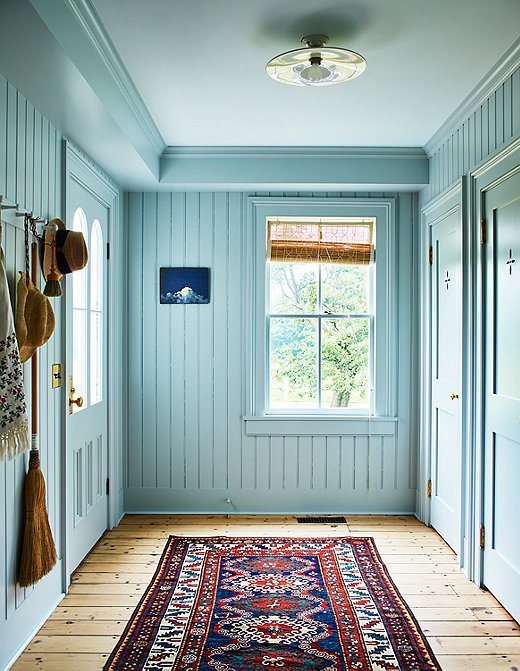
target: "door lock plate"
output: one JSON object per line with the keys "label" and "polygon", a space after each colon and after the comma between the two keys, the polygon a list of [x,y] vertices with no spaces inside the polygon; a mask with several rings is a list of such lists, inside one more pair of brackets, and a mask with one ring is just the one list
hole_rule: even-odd
{"label": "door lock plate", "polygon": [[61,387],[61,363],[52,364],[51,381],[52,390]]}

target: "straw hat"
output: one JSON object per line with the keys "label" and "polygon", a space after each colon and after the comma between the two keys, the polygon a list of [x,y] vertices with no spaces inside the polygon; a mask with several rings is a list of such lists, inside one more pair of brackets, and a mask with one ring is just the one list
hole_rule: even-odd
{"label": "straw hat", "polygon": [[47,342],[53,333],[55,326],[55,317],[50,300],[38,290],[30,279],[27,286],[26,272],[22,272],[18,285],[18,295],[16,311],[16,332],[22,364],[31,358],[36,349]]}
{"label": "straw hat", "polygon": [[65,225],[60,219],[53,219],[44,227],[43,234],[43,239],[40,248],[40,257],[42,272],[45,279],[47,279],[50,275],[52,266],[54,266],[54,270],[56,274],[56,278],[59,282],[63,276],[58,270],[55,245],[56,231],[56,226],[64,229]]}
{"label": "straw hat", "polygon": [[[42,265],[43,276],[47,279],[50,273],[51,265],[55,265],[59,280],[65,274],[80,270],[86,266],[88,259],[88,254],[86,244],[82,232],[65,229],[65,224],[58,218],[50,220],[44,230],[44,239]],[[55,253],[55,258],[53,261],[53,253]]]}

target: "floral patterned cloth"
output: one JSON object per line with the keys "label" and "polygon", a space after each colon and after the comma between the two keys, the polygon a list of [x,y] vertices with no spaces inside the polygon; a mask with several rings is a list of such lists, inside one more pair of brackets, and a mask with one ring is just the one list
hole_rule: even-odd
{"label": "floral patterned cloth", "polygon": [[27,413],[22,368],[14,327],[12,311],[5,268],[3,251],[0,247],[0,460],[11,459],[30,448]]}

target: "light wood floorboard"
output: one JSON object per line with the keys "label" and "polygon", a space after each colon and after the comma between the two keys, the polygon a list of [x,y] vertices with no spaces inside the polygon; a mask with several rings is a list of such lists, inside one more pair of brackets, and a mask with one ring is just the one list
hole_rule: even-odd
{"label": "light wood floorboard", "polygon": [[275,536],[284,537],[341,536],[372,536],[398,588],[418,620],[444,671],[518,671],[520,667],[520,627],[491,595],[466,579],[459,569],[455,555],[434,530],[425,526],[411,516],[347,515],[347,524],[298,524],[294,516],[232,516],[126,515],[117,528],[105,534],[73,575],[69,593],[36,635],[13,667],[13,671],[100,671],[153,575],[168,536]]}

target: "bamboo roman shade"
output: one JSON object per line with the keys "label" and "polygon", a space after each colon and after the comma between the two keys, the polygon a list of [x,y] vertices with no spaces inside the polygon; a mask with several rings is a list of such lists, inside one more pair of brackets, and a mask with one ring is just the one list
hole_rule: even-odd
{"label": "bamboo roman shade", "polygon": [[338,223],[270,221],[268,229],[268,258],[274,262],[297,262],[347,264],[354,265],[368,265],[373,259],[373,222]]}

